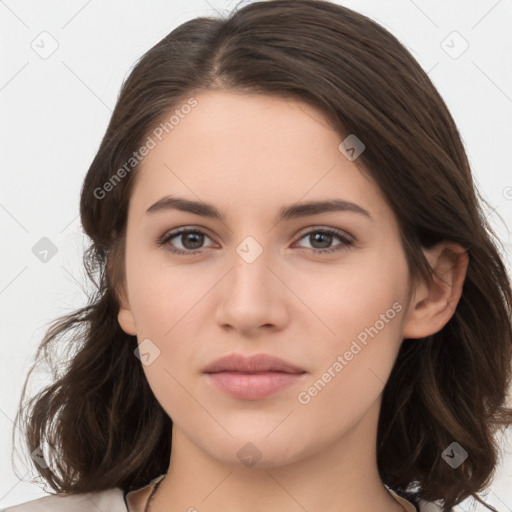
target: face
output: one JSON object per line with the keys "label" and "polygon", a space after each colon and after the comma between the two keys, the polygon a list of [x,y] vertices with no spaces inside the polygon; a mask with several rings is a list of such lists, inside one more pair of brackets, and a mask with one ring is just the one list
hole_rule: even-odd
{"label": "face", "polygon": [[[254,450],[264,468],[295,461],[325,449],[342,438],[376,405],[391,371],[403,337],[410,277],[395,218],[379,189],[338,148],[342,139],[316,110],[303,103],[274,97],[210,91],[196,96],[197,104],[147,155],[140,166],[129,204],[126,246],[126,298],[118,319],[124,330],[137,336],[145,373],[156,398],[185,437],[207,455],[229,464],[240,464],[240,454]],[[271,366],[257,376],[231,367],[215,373],[205,373],[205,368],[221,357],[236,354],[244,356],[263,354],[281,358],[295,369],[282,372]],[[219,214],[161,201],[165,196],[208,205]],[[340,200],[337,209],[301,207],[304,203]]]}

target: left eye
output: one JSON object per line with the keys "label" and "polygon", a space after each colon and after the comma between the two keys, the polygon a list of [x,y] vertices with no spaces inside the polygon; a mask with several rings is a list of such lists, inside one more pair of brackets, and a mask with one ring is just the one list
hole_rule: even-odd
{"label": "left eye", "polygon": [[[201,252],[205,238],[211,238],[200,230],[186,228],[166,235],[157,243],[162,246],[167,246],[166,250],[179,254],[192,254]],[[309,237],[309,243],[314,244],[319,244],[319,247],[312,247],[311,251],[316,254],[319,254],[342,250],[354,244],[343,232],[330,229],[316,229],[308,232],[302,235],[299,240]],[[341,242],[333,247],[331,245],[335,237]],[[180,241],[181,247],[176,247],[172,241],[176,239]]]}
{"label": "left eye", "polygon": [[[338,251],[353,245],[353,242],[341,232],[335,230],[327,229],[320,230],[316,230],[310,231],[304,234],[300,239],[301,240],[307,237],[312,244],[320,244],[320,248],[313,247],[312,250],[315,253],[324,253]],[[336,238],[341,241],[341,243],[332,247],[330,246],[334,238]]]}

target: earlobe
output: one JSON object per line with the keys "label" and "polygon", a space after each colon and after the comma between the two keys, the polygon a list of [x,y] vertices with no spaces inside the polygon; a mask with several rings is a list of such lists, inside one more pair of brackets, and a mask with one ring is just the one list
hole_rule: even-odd
{"label": "earlobe", "polygon": [[120,304],[118,315],[118,321],[120,325],[124,332],[131,335],[135,335],[137,334],[135,322],[133,315],[128,302],[125,296],[125,291],[120,291],[121,295],[118,299]]}
{"label": "earlobe", "polygon": [[461,296],[469,260],[468,256],[463,247],[455,243],[443,242],[424,252],[435,272],[431,284],[421,283],[415,291],[411,300],[404,325],[403,338],[422,338],[440,331],[452,317]]}
{"label": "earlobe", "polygon": [[118,316],[118,321],[121,327],[125,333],[132,335],[136,335],[137,333],[135,324],[132,312],[129,309],[121,307],[119,311]]}

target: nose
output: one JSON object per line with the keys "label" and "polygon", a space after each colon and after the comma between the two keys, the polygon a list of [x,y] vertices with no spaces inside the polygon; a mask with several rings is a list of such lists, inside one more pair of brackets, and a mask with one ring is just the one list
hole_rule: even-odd
{"label": "nose", "polygon": [[261,255],[251,262],[246,261],[243,257],[235,253],[231,270],[222,281],[217,291],[217,303],[215,317],[216,323],[224,329],[233,329],[245,334],[250,334],[258,331],[262,328],[277,330],[283,329],[288,321],[288,315],[287,299],[290,293],[280,278],[275,264],[271,261],[266,251],[263,251]]}

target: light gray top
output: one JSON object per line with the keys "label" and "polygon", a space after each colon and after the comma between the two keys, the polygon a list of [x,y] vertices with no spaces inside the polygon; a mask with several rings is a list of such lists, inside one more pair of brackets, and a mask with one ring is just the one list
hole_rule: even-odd
{"label": "light gray top", "polygon": [[[125,502],[123,489],[115,488],[97,492],[63,496],[56,494],[46,496],[4,509],[0,512],[114,512],[142,512],[153,487],[164,475],[160,475],[144,487],[132,491],[127,494],[128,509]],[[415,505],[411,502],[399,496],[392,490],[385,486],[392,496],[409,512],[417,512]],[[442,512],[442,508],[437,504],[420,500],[418,504],[420,512]]]}

